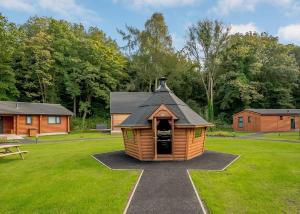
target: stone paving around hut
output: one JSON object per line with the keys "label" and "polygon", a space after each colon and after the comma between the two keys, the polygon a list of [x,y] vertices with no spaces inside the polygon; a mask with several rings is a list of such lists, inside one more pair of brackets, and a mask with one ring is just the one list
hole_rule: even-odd
{"label": "stone paving around hut", "polygon": [[132,214],[143,213],[158,213],[162,214],[173,213],[206,213],[204,206],[195,188],[188,171],[189,169],[208,170],[223,170],[236,160],[240,156],[236,155],[211,151],[205,151],[202,155],[190,160],[184,161],[140,161],[126,155],[124,151],[108,152],[92,156],[97,160],[106,166],[111,169],[138,169],[142,170],[142,173],[129,200],[124,213]]}

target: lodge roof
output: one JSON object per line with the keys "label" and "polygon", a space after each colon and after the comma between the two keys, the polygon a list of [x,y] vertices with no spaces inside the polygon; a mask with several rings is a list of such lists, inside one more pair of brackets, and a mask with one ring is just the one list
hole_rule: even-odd
{"label": "lodge roof", "polygon": [[147,99],[149,98],[152,93],[150,92],[111,92],[110,95],[110,112],[111,114],[118,113],[133,113],[136,108]]}
{"label": "lodge roof", "polygon": [[148,97],[143,103],[139,104],[133,113],[124,121],[118,126],[123,127],[130,127],[147,126],[151,125],[148,119],[151,114],[159,107],[163,104],[178,118],[175,122],[175,125],[190,126],[207,126],[212,125],[195,112],[186,104],[180,99],[167,87],[165,78],[160,78],[160,84],[159,88]]}
{"label": "lodge roof", "polygon": [[300,109],[258,109],[248,108],[250,109],[245,109],[246,111],[250,111],[263,115],[291,115],[300,114]]}
{"label": "lodge roof", "polygon": [[0,101],[0,114],[6,114],[16,115],[20,114],[31,115],[66,115],[71,116],[74,114],[73,113],[61,105],[59,104],[39,103],[22,102],[6,101]]}

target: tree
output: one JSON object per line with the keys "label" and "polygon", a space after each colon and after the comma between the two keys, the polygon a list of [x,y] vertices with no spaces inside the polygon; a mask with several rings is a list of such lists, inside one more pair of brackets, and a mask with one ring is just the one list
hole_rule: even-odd
{"label": "tree", "polygon": [[11,66],[12,62],[12,57],[18,45],[18,39],[20,36],[19,32],[15,25],[11,23],[4,17],[0,14],[0,69],[0,100],[12,100],[16,99],[19,95],[19,91],[17,90],[16,85],[15,74]]}
{"label": "tree", "polygon": [[231,119],[231,115],[245,108],[293,108],[294,99],[293,94],[293,90],[297,85],[297,79],[300,77],[299,68],[296,64],[295,57],[291,52],[292,50],[290,46],[279,44],[277,38],[265,34],[249,33],[245,35],[238,34],[230,36],[227,47],[221,53],[218,78],[216,88],[216,103],[219,107],[219,110],[226,113],[228,119]]}
{"label": "tree", "polygon": [[211,121],[213,121],[214,115],[214,99],[215,87],[217,75],[219,60],[220,53],[226,45],[228,38],[229,32],[229,28],[218,21],[213,21],[205,19],[207,20],[199,21],[197,24],[190,27],[188,33],[188,38],[186,46],[188,52],[191,58],[195,63],[200,74],[201,81],[205,89],[207,102],[208,118]]}
{"label": "tree", "polygon": [[[166,74],[165,64],[169,55],[173,54],[172,41],[170,34],[169,36],[168,28],[161,13],[154,13],[149,20],[146,21],[145,25],[145,29],[141,31],[135,28],[130,26],[126,26],[127,33],[119,29],[119,32],[127,43],[125,48],[128,52],[127,53],[130,60],[130,65],[129,69],[134,71],[134,75],[136,75],[136,79],[134,77],[135,85],[139,85],[141,81],[144,85],[148,85],[148,91],[152,91],[153,87],[157,89],[158,78]],[[144,88],[142,85],[142,91]]]}

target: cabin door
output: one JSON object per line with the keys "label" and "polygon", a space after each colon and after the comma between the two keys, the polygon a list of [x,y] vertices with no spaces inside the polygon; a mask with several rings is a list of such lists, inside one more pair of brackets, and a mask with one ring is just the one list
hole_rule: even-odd
{"label": "cabin door", "polygon": [[158,155],[167,154],[172,154],[172,120],[168,119],[157,119],[157,130],[156,134],[157,144],[157,153]]}
{"label": "cabin door", "polygon": [[296,128],[295,125],[296,125],[295,122],[295,118],[293,116],[291,119],[291,129],[295,129]]}
{"label": "cabin door", "polygon": [[3,117],[0,116],[0,134],[3,134]]}

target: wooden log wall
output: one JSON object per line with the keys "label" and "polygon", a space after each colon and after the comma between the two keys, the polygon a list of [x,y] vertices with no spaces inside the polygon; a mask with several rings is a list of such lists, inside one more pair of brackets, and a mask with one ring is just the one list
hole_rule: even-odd
{"label": "wooden log wall", "polygon": [[201,133],[201,137],[197,138],[195,138],[195,129],[187,129],[188,131],[187,140],[188,138],[187,151],[187,159],[190,159],[195,157],[203,153],[204,151],[204,143],[206,134],[206,130],[205,128],[201,128],[202,132]]}

